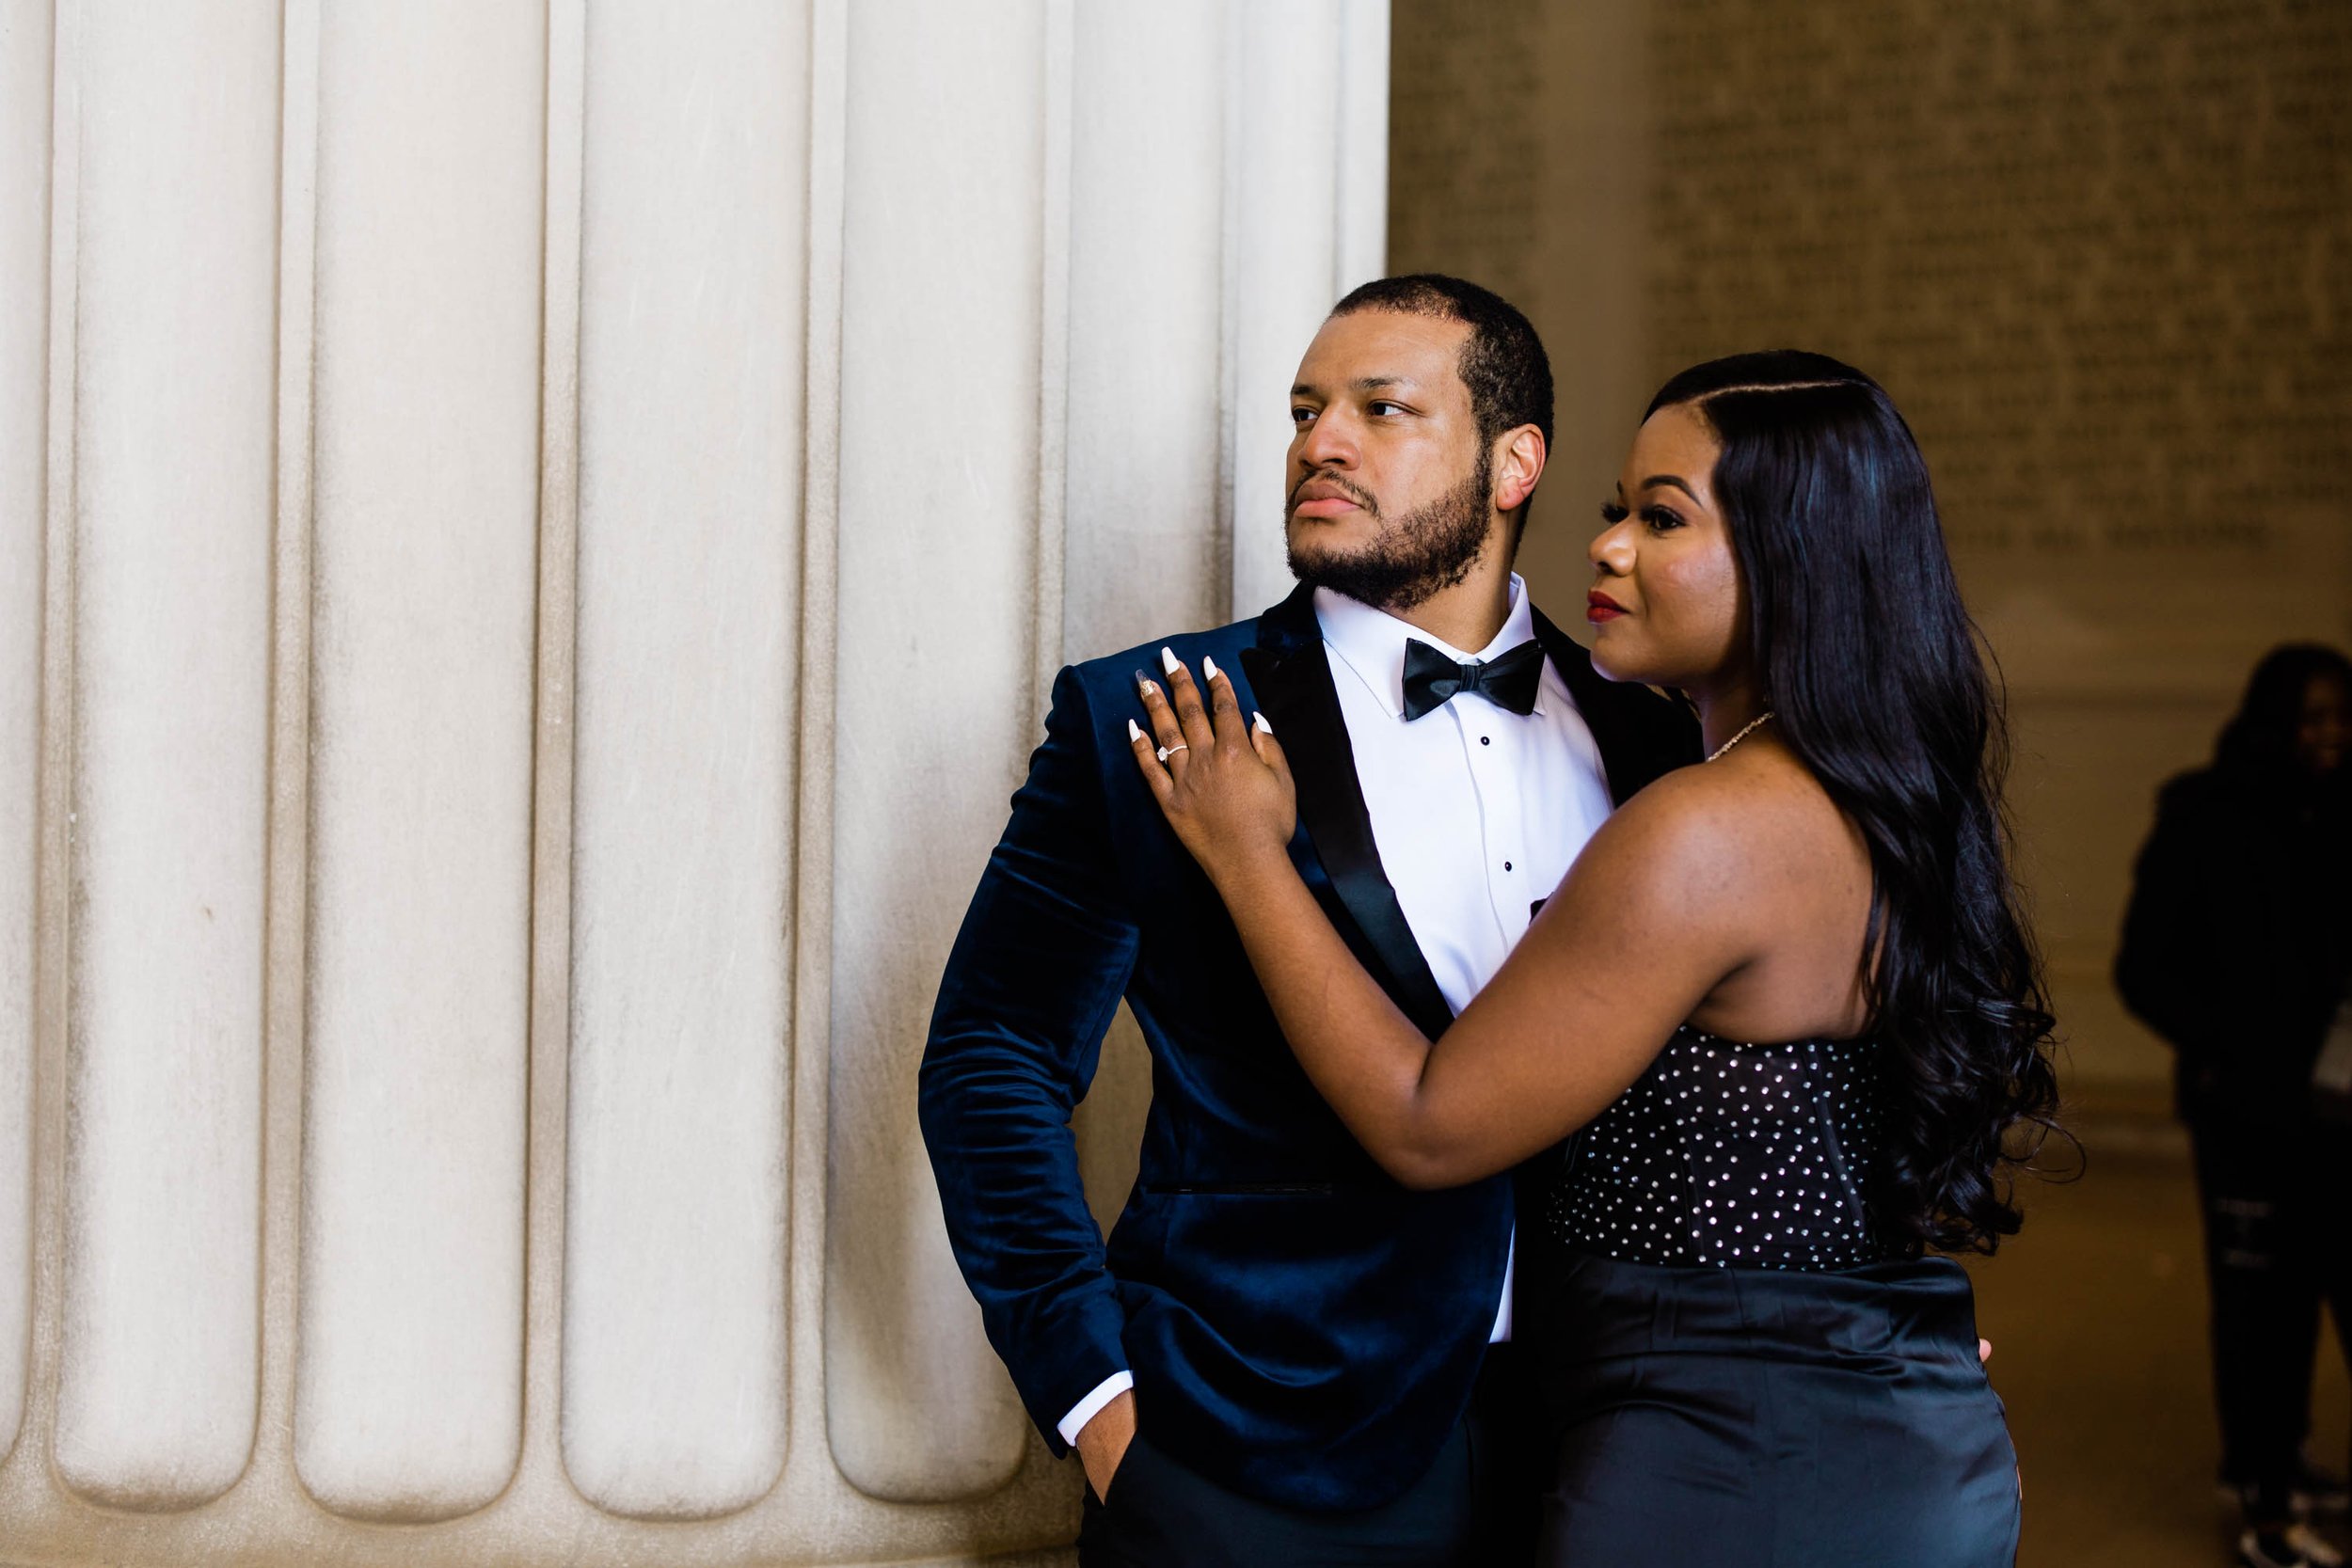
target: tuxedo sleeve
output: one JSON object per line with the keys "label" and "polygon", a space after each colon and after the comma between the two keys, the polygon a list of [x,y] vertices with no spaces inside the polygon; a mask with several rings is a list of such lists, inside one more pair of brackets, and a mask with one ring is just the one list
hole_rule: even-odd
{"label": "tuxedo sleeve", "polygon": [[919,1116],[952,1248],[981,1310],[986,1330],[1035,1422],[1057,1454],[1066,1449],[1056,1425],[1106,1379],[1128,1369],[1120,1339],[1125,1317],[1081,1185],[1070,1118],[1094,1075],[1101,1044],[1135,964],[1139,934],[1115,867],[1102,771],[1105,761],[1081,679],[1066,668],[1056,681],[1045,736],[971,903],[944,974],[920,1071]]}

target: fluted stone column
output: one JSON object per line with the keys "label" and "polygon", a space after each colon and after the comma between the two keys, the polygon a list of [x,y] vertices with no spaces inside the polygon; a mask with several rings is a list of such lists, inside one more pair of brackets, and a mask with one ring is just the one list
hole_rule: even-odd
{"label": "fluted stone column", "polygon": [[[1380,270],[1386,134],[1386,0],[718,0],[683,8],[645,0],[0,0],[0,1563],[818,1563],[1057,1559],[1074,1530],[1078,1477],[1030,1432],[949,1259],[914,1120],[913,1080],[937,973],[1064,660],[1257,610],[1284,591],[1278,516],[1290,371],[1335,293]],[[1098,1211],[1122,1198],[1148,1079],[1123,1017],[1078,1132]]]}

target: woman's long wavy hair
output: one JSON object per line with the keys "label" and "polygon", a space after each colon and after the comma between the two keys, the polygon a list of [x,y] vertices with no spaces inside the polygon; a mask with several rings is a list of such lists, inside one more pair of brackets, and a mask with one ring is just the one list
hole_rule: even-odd
{"label": "woman's long wavy hair", "polygon": [[1712,360],[1674,376],[1649,407],[1691,406],[1722,443],[1711,479],[1745,586],[1754,661],[1783,738],[1867,839],[1875,876],[1862,980],[1890,1090],[1883,1228],[1916,1248],[1991,1251],[2018,1227],[2013,1171],[2057,1125],[2052,1026],[2041,960],[2008,866],[2010,835],[2001,802],[2009,754],[2003,704],[1958,592],[1923,459],[1910,430],[1883,389],[1866,374],[1823,355],[1778,350]]}

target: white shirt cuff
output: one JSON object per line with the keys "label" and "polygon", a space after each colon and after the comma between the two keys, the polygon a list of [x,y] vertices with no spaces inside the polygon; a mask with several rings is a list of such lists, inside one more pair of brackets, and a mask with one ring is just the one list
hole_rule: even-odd
{"label": "white shirt cuff", "polygon": [[1074,1448],[1081,1431],[1102,1409],[1120,1394],[1133,1388],[1134,1379],[1131,1370],[1120,1370],[1107,1378],[1082,1400],[1057,1424],[1057,1431],[1065,1444]]}

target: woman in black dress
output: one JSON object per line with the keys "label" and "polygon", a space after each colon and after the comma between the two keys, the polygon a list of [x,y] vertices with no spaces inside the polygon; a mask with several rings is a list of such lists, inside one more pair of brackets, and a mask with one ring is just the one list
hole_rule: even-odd
{"label": "woman in black dress", "polygon": [[1991,1249],[2019,1223],[2006,1194],[2007,1139],[2020,1122],[2045,1125],[2056,1098],[2039,967],[2005,868],[1999,709],[1958,594],[1916,444],[1877,384],[1823,356],[1782,352],[1718,360],[1676,376],[1652,403],[1593,546],[1595,662],[1610,677],[1679,689],[1696,705],[1711,754],[1628,801],[1593,839],[1495,980],[1434,1044],[1410,1024],[1354,958],[1288,860],[1295,803],[1279,739],[1241,712],[1223,674],[1145,693],[1156,732],[1135,745],[1146,781],[1231,909],[1259,978],[1305,1069],[1366,1148],[1406,1185],[1442,1188],[1518,1164],[1582,1129],[1551,1174],[1547,1235],[1522,1237],[1521,1336],[1534,1340],[1558,1450],[1541,1560],[1551,1564],[1984,1568],[2013,1561],[2019,1520],[2013,1449],[1980,1367],[1967,1275],[1942,1252]]}

